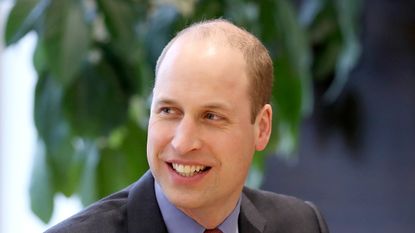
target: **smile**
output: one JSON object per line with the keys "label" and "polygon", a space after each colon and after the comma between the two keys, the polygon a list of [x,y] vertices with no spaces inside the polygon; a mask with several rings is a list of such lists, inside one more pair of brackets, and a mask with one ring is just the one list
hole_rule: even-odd
{"label": "smile", "polygon": [[187,165],[175,163],[171,163],[171,167],[180,175],[186,177],[191,177],[197,174],[201,173],[210,169],[210,167],[198,165]]}

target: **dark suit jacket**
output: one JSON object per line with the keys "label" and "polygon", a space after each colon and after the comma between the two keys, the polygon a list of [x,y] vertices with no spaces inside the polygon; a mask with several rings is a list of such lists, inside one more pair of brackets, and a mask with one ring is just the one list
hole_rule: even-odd
{"label": "dark suit jacket", "polygon": [[[62,233],[66,232],[87,233],[168,233],[157,203],[154,190],[154,179],[151,173],[149,171],[135,183],[123,190],[99,201],[77,214],[46,231],[46,233]],[[244,188],[242,196],[240,216],[238,221],[240,233],[328,233],[327,227],[322,217],[316,207],[312,204],[295,198],[268,192]]]}

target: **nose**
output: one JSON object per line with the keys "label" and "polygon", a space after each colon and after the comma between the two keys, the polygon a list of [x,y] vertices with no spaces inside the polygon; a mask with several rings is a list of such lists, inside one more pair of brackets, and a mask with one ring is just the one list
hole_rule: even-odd
{"label": "nose", "polygon": [[197,124],[194,120],[184,117],[177,126],[175,132],[175,133],[171,142],[172,146],[176,151],[178,154],[182,155],[192,151],[200,149],[200,148],[202,144],[199,135]]}

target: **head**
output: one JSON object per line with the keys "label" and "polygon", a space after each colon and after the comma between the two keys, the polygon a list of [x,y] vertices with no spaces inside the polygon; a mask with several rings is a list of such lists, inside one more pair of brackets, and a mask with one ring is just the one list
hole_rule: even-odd
{"label": "head", "polygon": [[246,62],[246,70],[249,80],[249,93],[251,105],[251,120],[253,122],[260,109],[266,104],[270,103],[272,93],[273,77],[273,69],[272,60],[269,55],[268,51],[265,47],[255,36],[241,28],[237,27],[230,22],[222,19],[217,19],[215,20],[205,21],[191,25],[191,26],[181,31],[166,45],[158,59],[155,71],[157,79],[158,71],[168,51],[174,42],[183,35],[189,33],[193,33],[199,40],[219,39],[218,43],[224,44],[241,52]]}
{"label": "head", "polygon": [[156,80],[154,88],[148,132],[147,155],[151,171],[167,198],[176,206],[195,219],[208,213],[226,216],[235,206],[243,187],[255,151],[264,149],[268,142],[271,130],[272,109],[268,102],[271,94],[272,72],[272,63],[265,48],[254,36],[226,21],[216,20],[193,25],[179,33],[166,47],[160,57],[156,69]]}

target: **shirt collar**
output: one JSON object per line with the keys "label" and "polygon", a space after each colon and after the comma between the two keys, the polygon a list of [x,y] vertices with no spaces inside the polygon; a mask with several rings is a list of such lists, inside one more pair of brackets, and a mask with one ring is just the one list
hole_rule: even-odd
{"label": "shirt collar", "polygon": [[[155,190],[156,198],[162,214],[163,219],[165,223],[169,233],[203,233],[205,229],[199,224],[191,218],[185,214],[171,203],[169,201],[164,194],[161,189],[161,188],[155,180]],[[240,211],[241,200],[239,200],[235,208],[231,213],[218,227],[223,233],[238,233],[238,219]]]}

